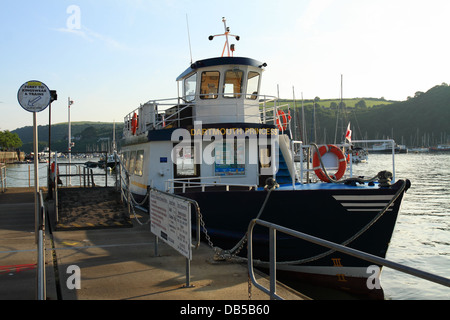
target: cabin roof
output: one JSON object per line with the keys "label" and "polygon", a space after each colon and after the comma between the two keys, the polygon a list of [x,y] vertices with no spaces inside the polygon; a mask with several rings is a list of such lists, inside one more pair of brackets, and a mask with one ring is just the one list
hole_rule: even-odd
{"label": "cabin roof", "polygon": [[181,74],[180,74],[176,80],[177,81],[181,80],[199,68],[222,65],[245,65],[257,67],[262,69],[266,64],[250,58],[242,57],[216,57],[218,58],[213,58],[196,61]]}

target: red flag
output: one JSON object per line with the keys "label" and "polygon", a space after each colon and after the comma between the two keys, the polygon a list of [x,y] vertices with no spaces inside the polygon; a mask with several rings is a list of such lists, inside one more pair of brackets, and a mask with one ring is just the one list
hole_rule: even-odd
{"label": "red flag", "polygon": [[346,133],[345,138],[345,139],[349,141],[350,144],[351,142],[351,135],[352,131],[350,129],[350,122],[349,122]]}

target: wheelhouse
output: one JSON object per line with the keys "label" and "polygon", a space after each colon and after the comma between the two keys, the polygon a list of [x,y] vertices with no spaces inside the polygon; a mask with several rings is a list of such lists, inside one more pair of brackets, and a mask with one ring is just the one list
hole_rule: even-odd
{"label": "wheelhouse", "polygon": [[187,103],[195,103],[195,110],[193,110],[193,118],[197,121],[201,121],[205,124],[212,123],[242,122],[253,123],[261,123],[259,108],[259,93],[262,73],[266,64],[249,58],[231,57],[222,57],[198,61],[194,63],[176,79],[181,83],[182,92],[181,97]]}

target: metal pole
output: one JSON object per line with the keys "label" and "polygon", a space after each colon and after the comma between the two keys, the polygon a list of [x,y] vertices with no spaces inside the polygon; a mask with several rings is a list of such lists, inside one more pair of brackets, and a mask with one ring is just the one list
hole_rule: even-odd
{"label": "metal pole", "polygon": [[49,161],[48,163],[47,178],[47,186],[48,188],[47,199],[52,199],[52,195],[53,191],[51,177],[51,131],[51,102],[49,105],[49,140],[48,145],[49,153],[48,157]]}
{"label": "metal pole", "polygon": [[71,131],[70,112],[70,105],[71,105],[70,101],[70,97],[68,97],[68,146],[69,162],[68,175],[69,173],[68,182],[69,187],[71,184],[71,176],[70,178],[71,170]]}
{"label": "metal pole", "polygon": [[44,207],[42,194],[40,191],[39,196],[39,228],[38,236],[39,234],[38,243],[38,248],[37,253],[38,251],[37,280],[37,300],[46,300],[46,284],[45,261],[45,220]]}
{"label": "metal pole", "polygon": [[33,112],[33,123],[34,137],[33,141],[34,153],[34,168],[35,190],[34,194],[35,206],[35,242],[37,245],[38,241],[38,232],[39,212],[39,197],[38,199],[39,191],[39,178],[38,165],[39,161],[38,156],[38,136],[37,125],[36,116],[37,118],[36,112]]}
{"label": "metal pole", "polygon": [[186,259],[186,285],[183,287],[188,288],[190,288],[194,286],[190,284],[190,261],[187,257]]}
{"label": "metal pole", "polygon": [[154,254],[157,258],[159,256],[158,249],[159,240],[158,236],[155,235],[154,253]]}
{"label": "metal pole", "polygon": [[269,234],[270,240],[270,271],[270,298],[271,300],[275,300],[276,290],[276,229],[272,228],[270,228],[269,233],[270,231],[270,236]]}
{"label": "metal pole", "polygon": [[55,193],[55,197],[54,206],[56,217],[56,222],[59,222],[58,203],[58,185],[59,173],[57,157],[57,152],[55,152],[54,160],[55,166],[55,172],[54,183],[55,189],[54,187]]}

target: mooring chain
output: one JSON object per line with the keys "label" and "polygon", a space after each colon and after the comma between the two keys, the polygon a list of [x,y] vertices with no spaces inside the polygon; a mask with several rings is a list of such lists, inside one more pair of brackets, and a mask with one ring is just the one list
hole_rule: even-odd
{"label": "mooring chain", "polygon": [[[244,247],[248,240],[248,231],[245,234],[233,248],[229,250],[225,250],[219,247],[215,247],[211,240],[206,228],[205,223],[201,214],[200,215],[200,222],[207,241],[209,245],[215,252],[214,256],[214,260],[219,261],[229,261],[233,260],[239,262],[246,261],[246,258],[240,257],[237,256]],[[255,219],[259,219],[267,203],[271,193],[273,190],[279,187],[278,183],[274,179],[270,178],[267,179],[265,188],[268,192],[265,199],[263,204],[260,209],[258,214]]]}
{"label": "mooring chain", "polygon": [[[247,259],[236,255],[241,251],[248,239],[248,234],[246,233],[240,241],[236,245],[236,246],[229,250],[224,250],[218,247],[214,247],[206,228],[205,223],[201,215],[200,214],[201,223],[206,238],[210,247],[215,250],[214,260],[221,261],[229,261],[233,260],[239,262],[245,261]],[[358,238],[370,228],[373,224],[379,220],[400,195],[404,190],[408,188],[408,183],[404,181],[402,185],[393,197],[388,203],[369,223],[347,240],[341,243],[342,245],[346,246]],[[329,250],[327,251],[312,257],[294,261],[290,261],[276,262],[279,264],[302,264],[320,259],[333,253],[335,250]],[[258,219],[262,213],[269,197],[271,192],[276,187],[270,187],[264,203],[256,219]],[[268,264],[268,262],[258,260],[257,263],[263,265]],[[250,283],[249,285],[249,291],[250,289]],[[249,292],[249,298],[251,295]]]}

